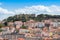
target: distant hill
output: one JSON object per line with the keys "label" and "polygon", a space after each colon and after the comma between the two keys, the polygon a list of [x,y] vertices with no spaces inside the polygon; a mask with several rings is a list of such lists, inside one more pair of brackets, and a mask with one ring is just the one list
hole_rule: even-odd
{"label": "distant hill", "polygon": [[20,15],[11,16],[6,19],[2,20],[4,21],[8,21],[6,22],[14,21],[12,22],[16,21],[20,21],[25,22],[31,19],[32,19],[36,21],[41,21],[47,19],[60,19],[60,15],[52,15],[44,14],[40,14],[36,16],[35,14],[18,14]]}

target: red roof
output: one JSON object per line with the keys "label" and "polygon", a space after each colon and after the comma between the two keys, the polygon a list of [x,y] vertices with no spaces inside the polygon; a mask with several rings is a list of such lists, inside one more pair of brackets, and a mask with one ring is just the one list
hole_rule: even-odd
{"label": "red roof", "polygon": [[18,40],[26,40],[23,38],[18,38]]}

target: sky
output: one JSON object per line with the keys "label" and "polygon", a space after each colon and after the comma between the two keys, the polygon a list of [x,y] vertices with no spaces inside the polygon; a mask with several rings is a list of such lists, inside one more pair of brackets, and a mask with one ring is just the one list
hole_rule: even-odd
{"label": "sky", "polygon": [[0,20],[2,20],[8,18],[10,16],[12,16],[18,14],[37,14],[35,15],[42,14],[47,14],[56,15],[60,15],[60,0],[0,0]]}

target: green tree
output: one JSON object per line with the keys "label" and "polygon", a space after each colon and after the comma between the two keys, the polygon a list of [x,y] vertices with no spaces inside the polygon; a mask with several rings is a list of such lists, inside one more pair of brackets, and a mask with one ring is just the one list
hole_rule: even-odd
{"label": "green tree", "polygon": [[23,13],[21,21],[24,22],[26,22],[26,19],[24,14]]}
{"label": "green tree", "polygon": [[0,32],[2,32],[3,31],[0,27]]}
{"label": "green tree", "polygon": [[20,28],[27,29],[27,26],[22,25],[22,27]]}
{"label": "green tree", "polygon": [[5,25],[2,24],[0,24],[0,28],[1,28]]}

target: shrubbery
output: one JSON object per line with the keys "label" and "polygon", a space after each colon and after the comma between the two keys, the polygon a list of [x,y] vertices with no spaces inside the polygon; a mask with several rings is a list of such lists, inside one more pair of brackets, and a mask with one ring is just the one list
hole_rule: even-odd
{"label": "shrubbery", "polygon": [[21,28],[26,29],[28,27],[23,25],[22,26]]}
{"label": "shrubbery", "polygon": [[0,28],[4,26],[3,24],[0,24]]}

